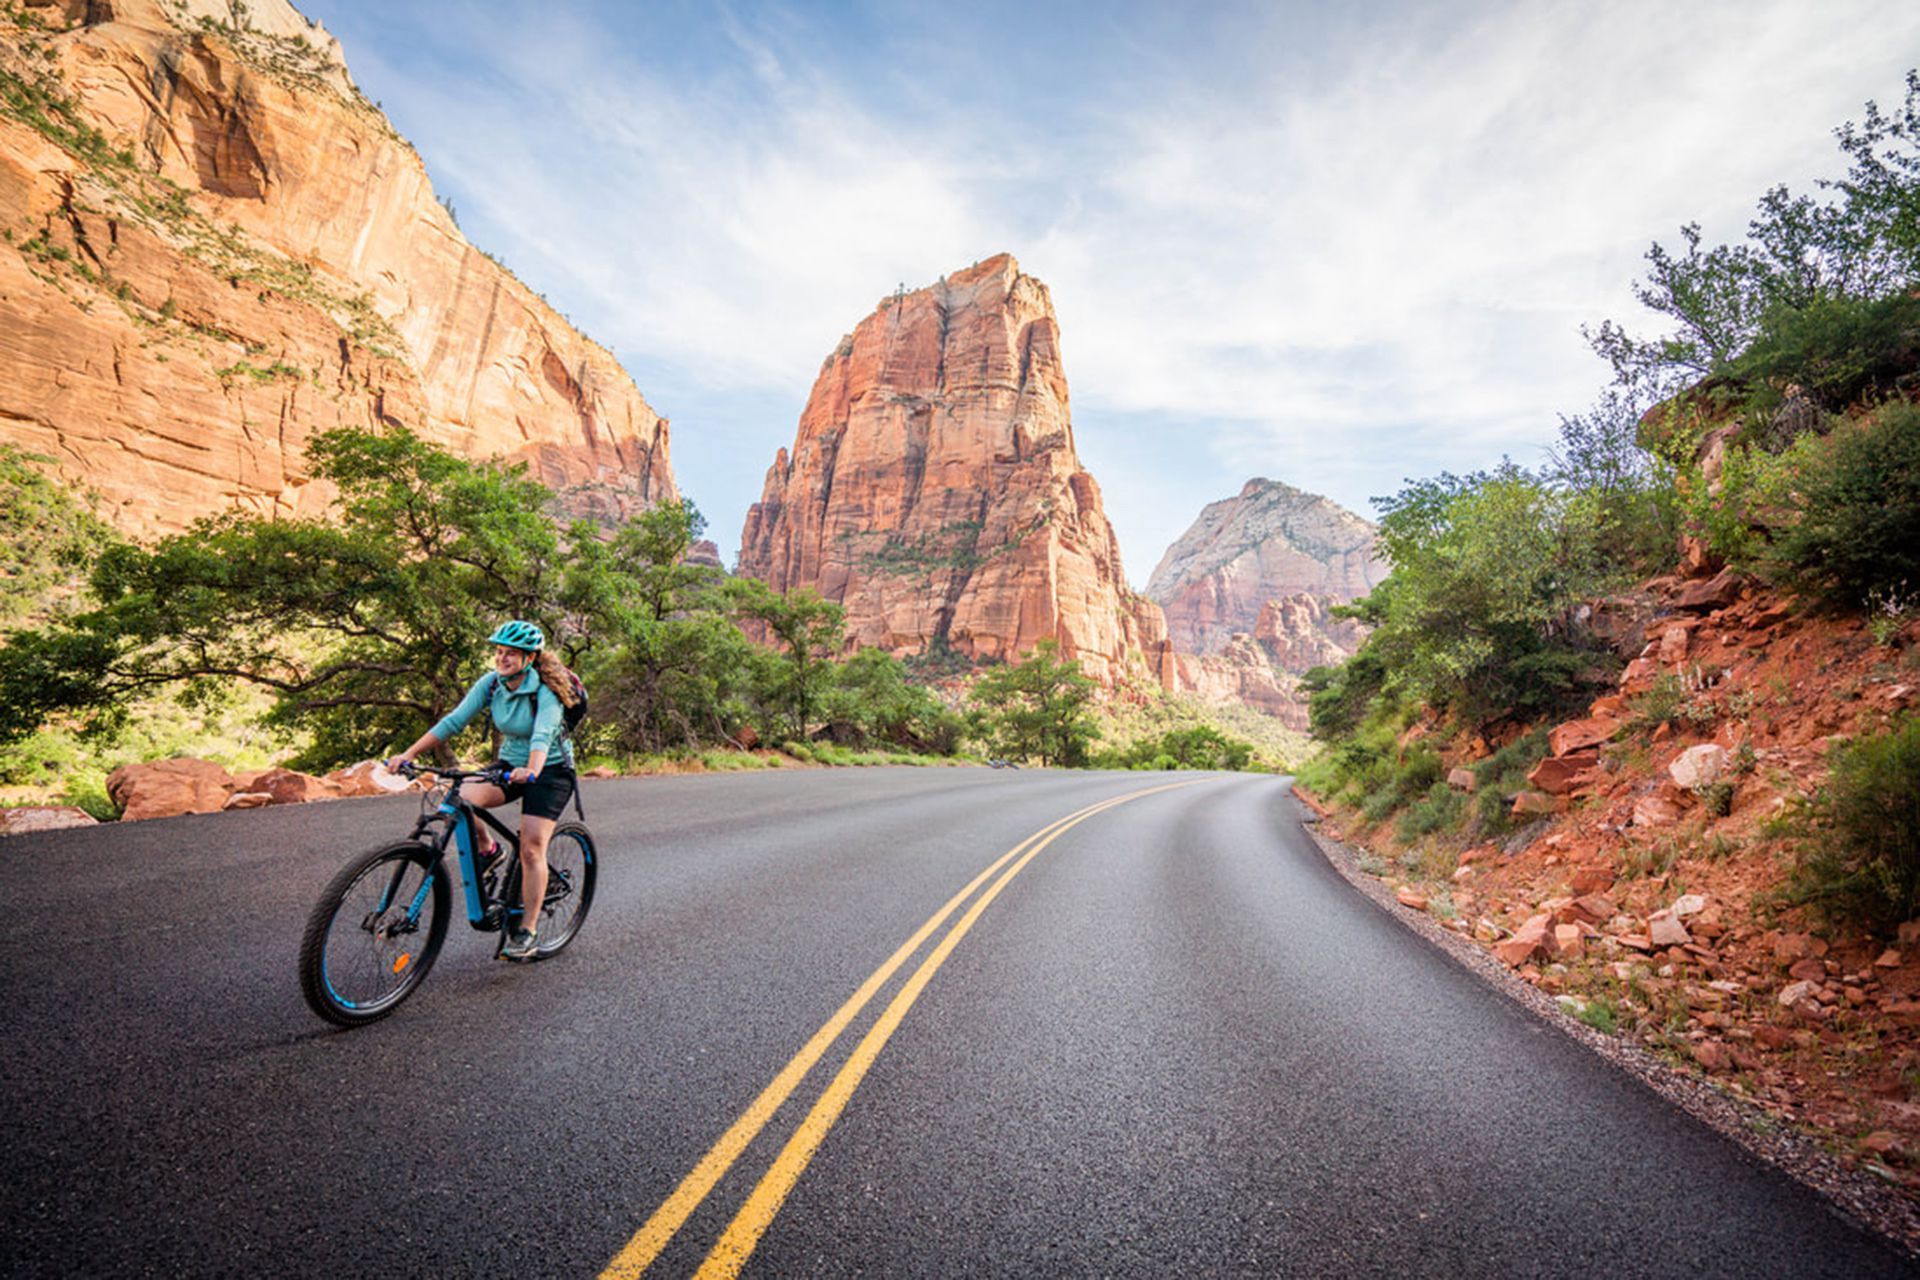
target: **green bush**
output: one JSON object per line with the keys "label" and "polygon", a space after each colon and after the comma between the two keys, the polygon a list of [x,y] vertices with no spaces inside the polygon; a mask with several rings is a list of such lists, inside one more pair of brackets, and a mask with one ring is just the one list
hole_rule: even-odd
{"label": "green bush", "polygon": [[1318,666],[1310,669],[1302,676],[1300,688],[1308,695],[1310,731],[1315,739],[1333,743],[1356,732],[1386,682],[1386,667],[1379,655],[1364,647],[1346,662],[1336,667]]}
{"label": "green bush", "polygon": [[1443,777],[1444,769],[1438,754],[1428,748],[1415,747],[1401,760],[1391,764],[1383,771],[1373,771],[1377,780],[1362,803],[1362,812],[1368,822],[1379,822],[1423,795]]}
{"label": "green bush", "polygon": [[1615,1033],[1618,1023],[1618,1012],[1610,1000],[1603,998],[1597,998],[1587,1002],[1577,1015],[1578,1019],[1590,1027],[1604,1034],[1611,1035]]}
{"label": "green bush", "polygon": [[787,741],[782,743],[779,749],[787,755],[799,761],[809,763],[814,762],[814,754],[807,746],[796,741]]}
{"label": "green bush", "polygon": [[1731,376],[1762,390],[1755,407],[1765,407],[1779,397],[1777,388],[1794,383],[1822,408],[1837,412],[1864,398],[1889,392],[1899,377],[1920,363],[1920,299],[1897,293],[1887,297],[1868,299],[1836,297],[1816,299],[1801,307],[1777,306],[1767,314],[1754,341],[1730,367]]}
{"label": "green bush", "polygon": [[1706,812],[1712,817],[1723,818],[1730,814],[1736,788],[1734,782],[1723,780],[1708,784],[1698,789],[1698,796]]}
{"label": "green bush", "polygon": [[1533,768],[1549,754],[1549,728],[1543,725],[1510,743],[1471,767],[1476,779],[1476,792],[1473,809],[1478,827],[1488,835],[1502,834],[1512,828],[1511,805],[1514,796],[1527,786],[1526,778]]}
{"label": "green bush", "polygon": [[[1382,694],[1452,712],[1470,725],[1572,712],[1588,700],[1587,681],[1602,678],[1613,657],[1579,620],[1582,603],[1631,579],[1633,566],[1608,559],[1596,515],[1599,499],[1506,463],[1494,471],[1416,481],[1381,503],[1379,550],[1392,566],[1392,575],[1352,611],[1376,628],[1361,651],[1384,672]],[[1334,701],[1351,701],[1345,686],[1322,680],[1326,724],[1335,723]]]}
{"label": "green bush", "polygon": [[1432,783],[1424,797],[1407,809],[1398,826],[1397,833],[1400,840],[1408,842],[1433,832],[1457,828],[1468,813],[1467,797],[1443,780]]}
{"label": "green bush", "polygon": [[1886,407],[1870,418],[1841,426],[1798,482],[1797,521],[1779,535],[1769,556],[1779,578],[1840,608],[1854,610],[1865,607],[1873,596],[1908,595],[1920,584],[1920,406],[1904,403]]}
{"label": "green bush", "polygon": [[1787,906],[1809,906],[1833,923],[1858,925],[1883,936],[1920,913],[1920,717],[1909,717],[1898,729],[1839,748],[1833,759],[1831,777],[1798,823],[1799,861],[1776,899]]}

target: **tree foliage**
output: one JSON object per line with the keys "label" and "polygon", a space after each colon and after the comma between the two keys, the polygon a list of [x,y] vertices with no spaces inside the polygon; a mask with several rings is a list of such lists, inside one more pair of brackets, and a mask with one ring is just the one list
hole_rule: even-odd
{"label": "tree foliage", "polygon": [[1782,501],[1792,512],[1765,552],[1766,569],[1787,583],[1842,610],[1859,611],[1878,601],[1900,601],[1904,609],[1920,599],[1920,406],[1905,403],[1888,407],[1871,418],[1845,422],[1795,477],[1796,482]]}
{"label": "tree foliage", "polygon": [[732,615],[771,640],[772,650],[756,650],[754,687],[757,704],[769,724],[782,724],[787,737],[804,741],[834,674],[833,659],[844,643],[844,608],[807,588],[782,594],[755,579],[736,579],[730,583]]}
{"label": "tree foliage", "polygon": [[[1475,722],[1556,710],[1577,699],[1582,674],[1599,658],[1578,620],[1577,605],[1618,580],[1619,568],[1602,555],[1596,536],[1604,526],[1594,494],[1555,487],[1509,462],[1493,471],[1415,481],[1382,506],[1378,547],[1393,567],[1389,579],[1353,611],[1376,627],[1361,651],[1370,655],[1362,673],[1380,672],[1380,689],[1401,699],[1450,709]],[[1325,721],[1358,691],[1317,679]],[[1337,715],[1351,723],[1350,704]]]}
{"label": "tree foliage", "polygon": [[689,748],[730,737],[747,718],[752,646],[728,617],[729,599],[722,574],[711,567],[689,562],[687,556],[706,523],[691,501],[670,501],[654,506],[604,539],[581,544],[569,573],[569,604],[584,618],[600,618],[609,643],[586,670],[594,683],[595,714],[590,741],[616,750],[642,752]]}
{"label": "tree foliage", "polygon": [[929,754],[950,755],[958,751],[965,728],[964,718],[931,690],[910,680],[907,664],[878,648],[863,648],[840,663],[822,699],[821,710],[825,734],[844,745],[896,747]]}
{"label": "tree foliage", "polygon": [[[1586,335],[1594,349],[1612,365],[1618,382],[1662,398],[1703,377],[1755,374],[1740,361],[1767,338],[1817,319],[1819,331],[1846,326],[1863,307],[1903,293],[1920,280],[1920,72],[1908,72],[1903,105],[1887,113],[1869,101],[1862,124],[1844,123],[1835,133],[1849,166],[1844,178],[1817,183],[1821,196],[1798,194],[1778,185],[1762,197],[1741,243],[1707,246],[1697,222],[1681,227],[1678,251],[1656,242],[1647,251],[1648,274],[1634,286],[1635,299],[1669,324],[1667,332],[1643,337],[1610,320]],[[1857,394],[1858,388],[1828,379],[1826,395]]]}
{"label": "tree foliage", "polygon": [[0,635],[13,628],[42,621],[71,604],[71,580],[103,547],[119,540],[112,530],[92,513],[89,507],[43,471],[54,460],[0,444]]}
{"label": "tree foliage", "polygon": [[976,732],[996,754],[1012,760],[1037,761],[1040,765],[1076,767],[1086,764],[1098,731],[1091,708],[1096,688],[1073,661],[1061,658],[1058,642],[1050,638],[1040,641],[1024,661],[991,669],[973,685],[970,695],[976,714]]}
{"label": "tree foliage", "polygon": [[466,462],[396,429],[380,433],[339,430],[316,437],[308,451],[314,474],[340,489],[332,520],[272,520],[236,514],[212,518],[148,548],[116,544],[99,556],[89,577],[96,608],[40,631],[18,633],[0,653],[0,737],[28,733],[56,711],[76,715],[95,730],[109,730],[123,718],[128,698],[166,684],[244,680],[275,692],[274,720],[310,731],[314,743],[301,763],[320,764],[371,755],[449,709],[466,690],[484,636],[498,617],[531,617],[556,630],[562,617],[563,557],[583,531],[558,531],[544,513],[548,492],[516,471]]}
{"label": "tree foliage", "polygon": [[1098,767],[1129,769],[1243,771],[1252,765],[1255,750],[1252,744],[1233,738],[1213,726],[1199,725],[1167,731],[1159,736],[1142,738],[1121,750],[1103,752],[1095,762]]}

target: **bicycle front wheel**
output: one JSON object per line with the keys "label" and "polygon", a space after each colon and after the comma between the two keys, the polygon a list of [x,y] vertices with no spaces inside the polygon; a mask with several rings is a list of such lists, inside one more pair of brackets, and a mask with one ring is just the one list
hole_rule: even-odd
{"label": "bicycle front wheel", "polygon": [[302,941],[299,966],[302,991],[309,1006],[322,1018],[342,1026],[362,1025],[388,1015],[418,987],[436,958],[446,931],[451,890],[438,850],[411,839],[378,849],[353,860],[334,876],[310,915]]}
{"label": "bicycle front wheel", "polygon": [[549,874],[541,915],[536,934],[536,951],[540,958],[551,956],[566,946],[577,933],[591,905],[597,876],[597,854],[590,832],[580,823],[564,823],[555,828],[549,840],[547,855]]}

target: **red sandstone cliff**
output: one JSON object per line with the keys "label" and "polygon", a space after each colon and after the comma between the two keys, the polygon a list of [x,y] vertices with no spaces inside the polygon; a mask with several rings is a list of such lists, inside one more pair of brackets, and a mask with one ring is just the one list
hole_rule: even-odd
{"label": "red sandstone cliff", "polygon": [[1169,677],[1163,620],[1157,607],[1126,589],[1118,546],[1095,483],[1075,455],[1057,323],[1048,290],[1001,254],[928,287],[886,299],[826,359],[801,418],[793,449],[780,451],[744,526],[738,569],[781,590],[808,586],[845,605],[853,642],[909,654],[941,640],[970,657],[1012,658],[1052,636],[1095,677],[1112,681],[1133,665]]}
{"label": "red sandstone cliff", "polygon": [[302,444],[323,428],[398,423],[468,456],[524,460],[571,512],[616,517],[674,493],[665,424],[607,350],[586,339],[500,265],[468,244],[434,194],[420,158],[351,84],[335,41],[281,0],[256,0],[242,9],[212,0],[30,0],[0,15],[0,378],[0,440],[55,458],[62,476],[99,493],[103,514],[131,533],[166,532],[231,505],[263,513],[317,512],[330,496],[302,476]]}
{"label": "red sandstone cliff", "polygon": [[[1311,610],[1298,604],[1298,596],[1315,596],[1340,604],[1365,595],[1386,576],[1387,566],[1374,555],[1374,526],[1327,499],[1278,482],[1257,478],[1248,482],[1236,497],[1208,505],[1187,532],[1166,552],[1150,579],[1145,593],[1165,610],[1171,642],[1181,651],[1202,654],[1220,653],[1234,634],[1255,634],[1268,626],[1284,631],[1295,625],[1320,631],[1335,648],[1352,649],[1339,641],[1349,629],[1323,627]],[[1328,659],[1320,654],[1326,647],[1301,634],[1287,638],[1281,648],[1284,670],[1299,672]],[[1271,602],[1296,600],[1268,624],[1261,621]]]}

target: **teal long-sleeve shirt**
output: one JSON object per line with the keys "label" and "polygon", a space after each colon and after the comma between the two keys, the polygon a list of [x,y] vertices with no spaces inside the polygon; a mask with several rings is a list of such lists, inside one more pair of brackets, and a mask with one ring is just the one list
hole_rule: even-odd
{"label": "teal long-sleeve shirt", "polygon": [[530,667],[522,673],[518,689],[512,689],[495,673],[486,674],[476,681],[459,704],[431,728],[432,735],[445,743],[467,726],[485,705],[490,712],[494,727],[503,735],[500,758],[516,768],[526,766],[534,748],[545,748],[548,763],[572,764],[571,744],[562,740],[563,708],[559,699]]}

